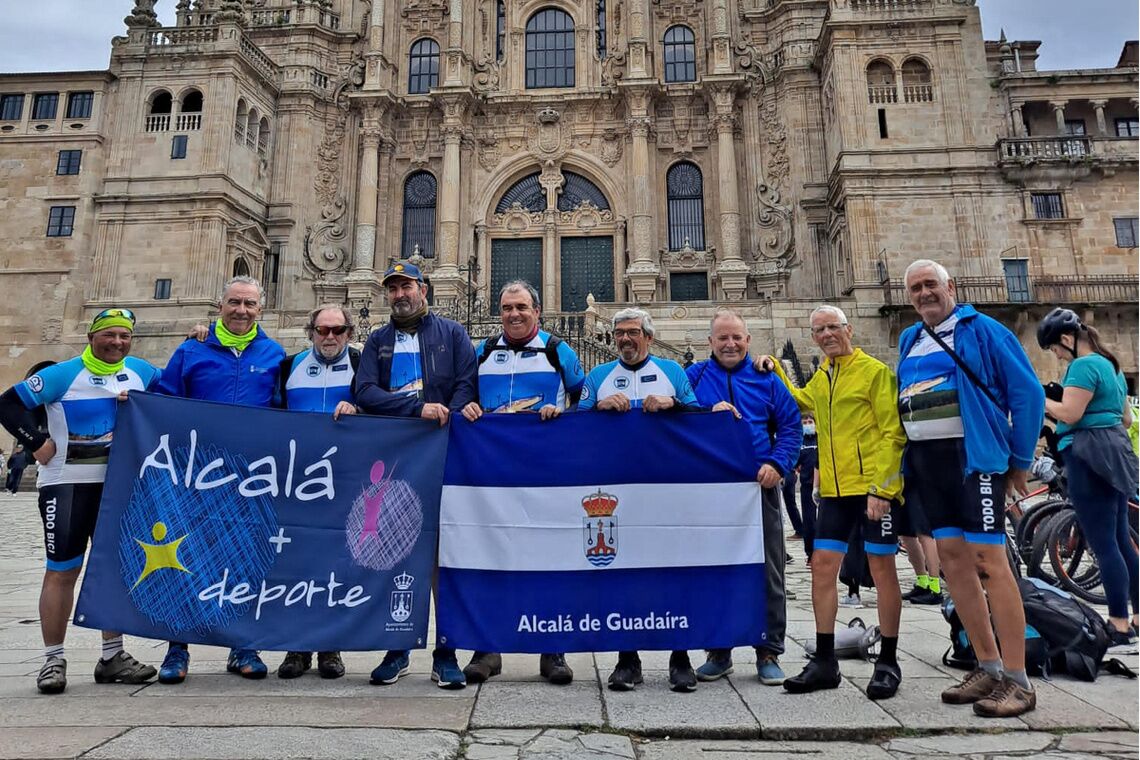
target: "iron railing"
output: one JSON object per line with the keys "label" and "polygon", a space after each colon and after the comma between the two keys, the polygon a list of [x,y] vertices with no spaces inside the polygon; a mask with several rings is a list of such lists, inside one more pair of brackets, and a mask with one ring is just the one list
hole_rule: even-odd
{"label": "iron railing", "polygon": [[[1004,277],[962,277],[954,279],[958,302],[980,305],[1037,305],[1135,303],[1140,300],[1140,284],[1135,276],[1121,275],[1038,275],[1028,277],[1028,288],[1021,280],[1021,287],[1009,288]],[[886,279],[883,284],[884,307],[909,308],[910,302],[904,286],[900,283]]]}

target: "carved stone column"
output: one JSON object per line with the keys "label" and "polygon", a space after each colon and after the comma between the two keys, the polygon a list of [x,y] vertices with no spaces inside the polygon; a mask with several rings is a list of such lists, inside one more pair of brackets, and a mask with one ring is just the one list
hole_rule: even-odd
{"label": "carved stone column", "polygon": [[1065,108],[1068,102],[1063,100],[1061,101],[1050,101],[1050,105],[1054,110],[1058,135],[1063,136],[1067,134],[1065,119]]}
{"label": "carved stone column", "polygon": [[1109,134],[1106,122],[1105,111],[1107,104],[1107,100],[1091,100],[1090,103],[1095,110],[1097,129],[1097,133],[1101,135],[1107,135]]}
{"label": "carved stone column", "polygon": [[463,82],[463,0],[450,0],[449,7],[448,46],[446,54],[447,70],[443,81],[444,86],[461,86]]}
{"label": "carved stone column", "polygon": [[1018,138],[1026,136],[1023,112],[1023,104],[1017,103],[1012,106],[1011,112],[1013,127],[1013,136]]}
{"label": "carved stone column", "polygon": [[[487,230],[485,223],[480,222],[475,225],[476,241],[476,260],[478,267],[478,278],[476,282],[477,288],[487,289],[489,282],[490,263]],[[487,299],[497,298],[498,294],[494,294],[487,292]]]}
{"label": "carved stone column", "polygon": [[728,14],[726,0],[714,0],[712,10],[712,75],[732,74],[731,39],[728,26]]}
{"label": "carved stone column", "polygon": [[[382,140],[379,148],[380,158],[378,178],[383,178],[383,182],[378,182],[378,191],[376,195],[376,220],[377,240],[373,261],[373,271],[385,271],[393,247],[390,243],[389,228],[389,210],[391,206],[394,184],[391,179],[393,155],[395,151],[395,145],[390,136]],[[399,246],[399,237],[395,236],[395,244]],[[395,188],[402,193],[402,187]],[[396,219],[400,218],[397,212]],[[400,255],[397,249],[396,256]]]}
{"label": "carved stone column", "polygon": [[468,103],[468,98],[460,93],[441,96],[444,116],[440,131],[444,145],[442,170],[439,184],[438,227],[438,237],[436,250],[437,264],[433,278],[434,294],[440,298],[457,298],[465,287],[465,281],[460,276],[459,268],[461,155],[460,154],[463,130],[462,118]]}
{"label": "carved stone column", "polygon": [[[557,242],[555,218],[557,211],[553,208],[549,208],[545,213],[543,248],[542,255],[542,275],[543,285],[542,291],[543,310],[559,311],[558,305],[557,274]],[[499,294],[495,294],[490,297],[495,298]]]}
{"label": "carved stone column", "polygon": [[614,239],[614,287],[615,301],[624,301],[627,297],[623,294],[626,266],[626,224],[624,219],[618,219]]}
{"label": "carved stone column", "polygon": [[649,43],[647,35],[649,22],[647,0],[632,0],[629,11],[630,25],[628,50],[629,54],[629,61],[628,78],[632,80],[641,79],[650,77],[651,73],[648,67],[648,57]]}
{"label": "carved stone column", "polygon": [[366,60],[364,89],[379,89],[384,78],[384,66],[386,62],[383,52],[385,31],[385,15],[384,0],[372,0],[370,14],[370,23],[368,33],[367,45],[364,56]]}
{"label": "carved stone column", "polygon": [[726,298],[733,301],[742,300],[747,286],[748,267],[742,259],[740,248],[740,220],[737,164],[734,142],[735,115],[734,110],[735,93],[731,87],[716,87],[712,91],[718,146],[718,165],[720,208],[720,241],[721,259],[717,264],[717,274]]}
{"label": "carved stone column", "polygon": [[660,264],[654,260],[652,247],[653,185],[649,175],[649,159],[648,138],[651,122],[648,111],[650,94],[644,90],[631,90],[628,95],[630,114],[626,121],[631,133],[630,170],[633,180],[631,247],[632,260],[627,272],[631,299],[641,303],[653,301],[656,292]]}
{"label": "carved stone column", "polygon": [[360,132],[362,146],[360,170],[358,175],[356,228],[352,272],[371,273],[374,268],[374,257],[376,233],[378,178],[381,138],[378,125],[367,119]]}

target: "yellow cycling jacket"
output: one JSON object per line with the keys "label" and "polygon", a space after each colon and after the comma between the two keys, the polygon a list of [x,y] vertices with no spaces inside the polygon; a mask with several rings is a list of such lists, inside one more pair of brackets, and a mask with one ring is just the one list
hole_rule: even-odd
{"label": "yellow cycling jacket", "polygon": [[907,440],[898,415],[896,376],[886,365],[856,348],[853,354],[825,360],[803,389],[793,387],[779,361],[774,360],[776,370],[802,410],[813,414],[816,420],[821,495],[826,497],[855,496],[873,493],[885,499],[901,499],[902,486],[901,465],[902,451]]}

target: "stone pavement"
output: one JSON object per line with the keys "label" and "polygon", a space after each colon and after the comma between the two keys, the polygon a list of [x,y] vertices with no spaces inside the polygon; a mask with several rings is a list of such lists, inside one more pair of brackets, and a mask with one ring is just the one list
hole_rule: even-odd
{"label": "stone pavement", "polygon": [[[572,654],[567,658],[577,674],[573,685],[559,688],[546,684],[537,675],[537,655],[507,655],[502,676],[481,687],[446,693],[429,682],[430,658],[424,650],[413,653],[412,675],[389,687],[370,687],[366,678],[380,656],[374,652],[346,654],[347,676],[327,682],[312,674],[296,680],[249,681],[224,673],[224,649],[193,646],[191,677],[181,686],[96,685],[90,675],[99,653],[97,632],[73,627],[67,639],[70,683],[63,696],[40,696],[33,679],[42,661],[37,602],[42,570],[40,524],[32,493],[0,497],[8,527],[0,546],[0,758],[201,758],[369,758],[373,760],[737,760],[802,756],[859,760],[1037,757],[1054,758],[1137,758],[1138,682],[1105,675],[1092,685],[1063,677],[1037,682],[1038,709],[1022,718],[990,721],[975,717],[969,707],[942,706],[937,694],[962,674],[941,665],[948,629],[936,607],[905,607],[900,650],[904,681],[895,699],[873,704],[862,694],[872,669],[868,663],[844,661],[844,683],[835,691],[796,697],[756,682],[752,650],[735,651],[736,674],[685,695],[667,691],[667,653],[644,654],[646,684],[629,694],[603,688],[616,654]],[[799,597],[789,604],[789,640],[782,666],[791,676],[805,663],[802,643],[813,635],[808,576],[800,543],[790,543],[789,586]],[[128,649],[142,660],[158,665],[165,644],[129,638]],[[874,623],[874,592],[863,592],[867,609],[840,611],[843,622],[856,615]],[[899,565],[907,588],[913,579],[904,558]],[[281,661],[278,652],[264,656],[271,669]],[[1135,669],[1137,656],[1121,658]]]}

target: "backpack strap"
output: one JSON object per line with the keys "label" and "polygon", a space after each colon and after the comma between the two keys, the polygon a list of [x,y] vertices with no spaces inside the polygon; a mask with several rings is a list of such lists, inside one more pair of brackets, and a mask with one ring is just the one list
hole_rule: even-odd
{"label": "backpack strap", "polygon": [[561,379],[564,387],[566,386],[565,379],[562,375],[561,359],[558,353],[558,347],[563,341],[558,337],[551,334],[544,348],[544,351],[548,362]]}
{"label": "backpack strap", "polygon": [[492,353],[499,348],[498,343],[503,333],[499,333],[488,338],[484,342],[482,351],[478,359],[478,364],[481,365],[489,358]]}
{"label": "backpack strap", "polygon": [[1115,657],[1101,663],[1101,668],[1110,674],[1124,676],[1135,680],[1138,676],[1137,672],[1131,669],[1120,660]]}
{"label": "backpack strap", "polygon": [[984,385],[973,371],[955,351],[924,321],[922,325],[923,330],[947,353],[973,384],[1000,410],[1001,406],[992,392]]}

